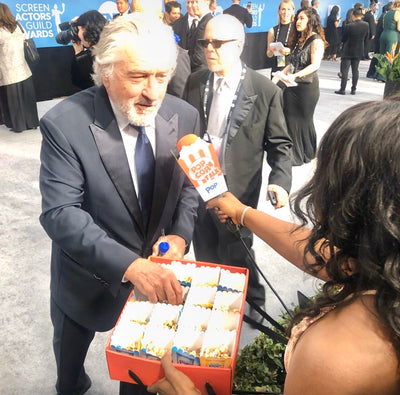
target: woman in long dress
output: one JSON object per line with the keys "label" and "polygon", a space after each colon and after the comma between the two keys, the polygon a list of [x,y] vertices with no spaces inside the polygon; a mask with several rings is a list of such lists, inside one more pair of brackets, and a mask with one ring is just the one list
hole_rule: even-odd
{"label": "woman in long dress", "polygon": [[341,18],[338,18],[339,11],[339,7],[335,5],[332,9],[327,19],[327,26],[325,32],[327,41],[329,45],[326,49],[326,59],[335,61],[336,59],[339,48],[340,40],[338,28],[341,20]]}
{"label": "woman in long dress", "polygon": [[393,8],[386,13],[383,19],[383,31],[380,37],[380,46],[379,53],[384,54],[387,52],[391,53],[394,45],[398,44],[399,39],[400,25],[400,0],[396,0],[393,5]]}
{"label": "woman in long dress", "polygon": [[[316,133],[313,118],[316,105],[320,95],[317,71],[320,66],[324,53],[326,43],[323,30],[317,12],[311,8],[304,8],[297,12],[295,20],[295,28],[289,42],[289,46],[292,50],[290,57],[290,64],[282,70],[286,77],[280,79],[285,83],[290,85],[283,92],[284,112],[289,133],[293,142],[293,166],[298,166],[309,162],[315,157],[317,144]],[[290,86],[294,82],[297,86]]]}
{"label": "woman in long dress", "polygon": [[[292,0],[282,0],[279,6],[278,13],[278,24],[269,30],[268,34],[267,51],[266,53],[268,57],[273,58],[271,70],[272,73],[283,69],[288,63],[288,56],[290,53],[290,49],[288,45],[291,30],[294,30],[294,24],[293,24],[295,8],[294,4]],[[279,51],[281,55],[275,56],[275,50],[274,52],[273,44],[280,42],[284,46]]]}
{"label": "woman in long dress", "polygon": [[25,35],[6,4],[0,3],[0,99],[3,119],[1,121],[14,132],[19,132],[29,129],[37,128],[39,124],[36,102],[36,98],[31,71],[24,57],[24,43]]}

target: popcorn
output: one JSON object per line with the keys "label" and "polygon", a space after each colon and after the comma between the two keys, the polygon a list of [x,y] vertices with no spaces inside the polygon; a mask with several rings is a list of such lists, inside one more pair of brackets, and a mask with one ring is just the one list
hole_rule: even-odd
{"label": "popcorn", "polygon": [[230,366],[232,354],[236,340],[236,331],[230,331],[215,329],[208,329],[205,333],[202,347],[200,355],[200,365],[203,366],[226,367]]}
{"label": "popcorn", "polygon": [[209,308],[198,306],[194,306],[186,305],[181,314],[179,321],[179,330],[182,328],[186,328],[200,331],[204,331],[207,329],[208,323],[210,319],[211,311]]}
{"label": "popcorn", "polygon": [[224,269],[221,269],[219,284],[218,286],[219,290],[228,291],[238,291],[243,292],[245,284],[246,276],[242,273],[233,273],[228,270]]}
{"label": "popcorn", "polygon": [[220,267],[211,267],[203,266],[201,267],[197,267],[194,271],[192,282],[192,286],[200,286],[217,287],[219,281],[220,271]]}
{"label": "popcorn", "polygon": [[217,293],[217,288],[215,287],[201,286],[203,287],[194,287],[192,286],[189,291],[187,297],[186,301],[186,305],[193,306],[198,306],[212,309],[216,291]]}
{"label": "popcorn", "polygon": [[219,291],[217,291],[215,296],[214,303],[214,309],[239,312],[242,305],[243,296],[242,292]]}
{"label": "popcorn", "polygon": [[172,329],[176,331],[177,327],[178,319],[182,306],[174,305],[170,305],[162,303],[157,303],[154,307],[149,322],[149,327],[162,327]]}

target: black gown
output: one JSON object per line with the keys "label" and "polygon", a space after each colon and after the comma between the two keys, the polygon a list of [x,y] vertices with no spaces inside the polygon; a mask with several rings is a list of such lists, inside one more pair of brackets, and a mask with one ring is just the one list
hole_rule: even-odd
{"label": "black gown", "polygon": [[[273,27],[274,33],[274,38],[273,42],[280,42],[286,47],[287,47],[289,35],[290,35],[290,32],[293,27],[293,26],[292,22],[287,24],[279,24]],[[272,57],[272,63],[271,72],[275,72],[279,70],[282,70],[288,63],[289,55],[285,56],[285,65],[283,66],[278,66],[277,59],[276,55]]]}
{"label": "black gown", "polygon": [[[293,153],[292,166],[298,166],[309,162],[316,156],[316,133],[313,119],[314,111],[320,95],[319,86],[319,81],[317,72],[296,79],[298,86],[286,88],[283,92],[284,112],[288,130],[293,142]],[[303,69],[311,63],[311,43],[316,39],[320,39],[319,35],[315,34],[308,38],[302,47],[296,46],[290,56],[291,71],[295,73]]]}

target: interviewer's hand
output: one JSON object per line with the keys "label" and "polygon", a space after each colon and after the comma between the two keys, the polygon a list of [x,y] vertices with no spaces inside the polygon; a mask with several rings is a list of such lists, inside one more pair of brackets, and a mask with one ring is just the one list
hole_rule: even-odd
{"label": "interviewer's hand", "polygon": [[163,357],[161,361],[163,369],[164,369],[165,377],[154,383],[147,388],[147,391],[153,393],[157,393],[157,392],[161,395],[198,395],[202,393],[195,387],[193,383],[185,374],[178,370],[172,365],[171,358],[171,351],[168,351]]}
{"label": "interviewer's hand", "polygon": [[124,277],[132,283],[143,294],[148,297],[149,301],[153,303],[166,301],[170,304],[176,305],[182,303],[182,288],[172,271],[163,267],[159,264],[143,258],[139,258],[132,262],[126,271]]}
{"label": "interviewer's hand", "polygon": [[229,216],[235,224],[240,224],[241,215],[246,206],[239,201],[233,194],[229,192],[225,192],[219,197],[215,198],[211,200],[207,203],[206,208],[209,209],[213,208],[221,221],[221,222],[225,222]]}
{"label": "interviewer's hand", "polygon": [[160,236],[156,243],[153,245],[152,252],[155,256],[159,255],[159,243],[165,241],[169,243],[169,248],[167,252],[162,256],[169,259],[182,259],[184,256],[186,244],[185,240],[181,237],[177,235],[167,235],[163,236]]}

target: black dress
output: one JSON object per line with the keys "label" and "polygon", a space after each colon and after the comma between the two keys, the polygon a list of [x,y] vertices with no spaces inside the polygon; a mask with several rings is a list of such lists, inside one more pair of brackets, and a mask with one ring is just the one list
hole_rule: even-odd
{"label": "black dress", "polygon": [[335,24],[337,21],[336,17],[329,15],[327,19],[327,26],[325,30],[325,33],[326,39],[329,44],[329,45],[326,50],[326,55],[327,57],[331,57],[335,55],[337,55],[339,48],[340,40],[339,33],[338,29]]}
{"label": "black dress", "polygon": [[[274,33],[274,38],[273,42],[281,42],[286,48],[287,46],[289,37],[291,29],[293,28],[293,24],[291,23],[287,23],[289,24],[279,24],[273,27]],[[276,56],[273,56],[272,61],[272,63],[271,72],[275,72],[279,70],[281,70],[285,67],[284,65],[280,66],[279,67],[277,62],[278,60]],[[288,63],[289,55],[285,57],[285,65],[289,64]]]}
{"label": "black dress", "polygon": [[[292,165],[297,166],[310,162],[315,157],[316,151],[316,133],[313,119],[314,111],[320,95],[319,86],[319,81],[317,72],[313,72],[312,74],[296,79],[298,86],[286,88],[283,92],[284,112],[288,130],[293,142],[293,156]],[[290,66],[293,73],[303,69],[311,63],[311,43],[317,39],[322,39],[319,35],[315,34],[308,38],[302,47],[296,46],[290,56]]]}
{"label": "black dress", "polygon": [[31,76],[23,81],[4,86],[0,86],[0,97],[1,105],[0,124],[4,124],[14,132],[21,132],[25,130],[38,128],[39,124],[36,102],[36,96],[32,76]]}

